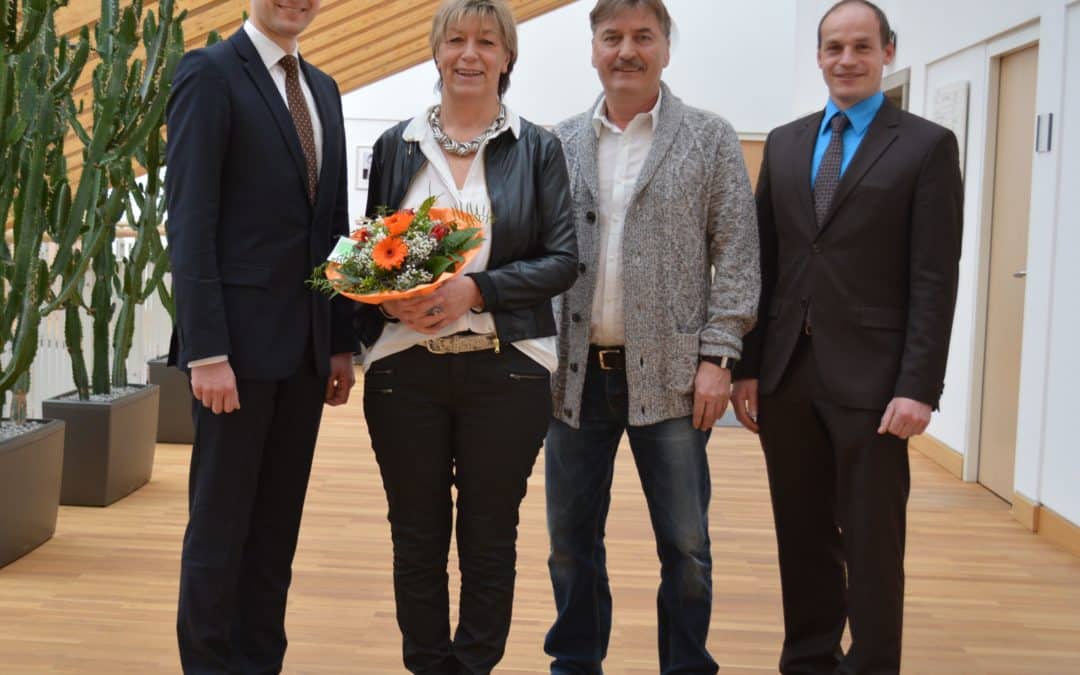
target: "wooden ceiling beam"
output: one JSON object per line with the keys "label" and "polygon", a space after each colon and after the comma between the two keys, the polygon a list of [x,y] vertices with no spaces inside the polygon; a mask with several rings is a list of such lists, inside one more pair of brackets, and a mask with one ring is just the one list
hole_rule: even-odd
{"label": "wooden ceiling beam", "polygon": [[[301,39],[302,51],[306,59],[335,78],[343,95],[430,59],[428,36],[431,19],[441,0],[323,0],[318,17]],[[209,33],[215,30],[225,39],[240,28],[243,15],[250,7],[250,0],[177,0],[176,11],[188,10],[184,24],[185,46],[188,50],[204,46]],[[74,0],[56,13],[57,31],[73,37],[84,24],[93,28],[100,15],[100,0]],[[508,0],[519,23],[567,4],[572,0]],[[74,96],[85,104],[79,119],[84,126],[93,123],[90,103],[92,73],[99,60],[93,54],[76,84]],[[72,133],[65,143],[70,175],[75,179],[81,166],[82,145]],[[146,0],[144,10],[157,12],[159,0]],[[122,6],[130,5],[130,0],[121,0]]]}

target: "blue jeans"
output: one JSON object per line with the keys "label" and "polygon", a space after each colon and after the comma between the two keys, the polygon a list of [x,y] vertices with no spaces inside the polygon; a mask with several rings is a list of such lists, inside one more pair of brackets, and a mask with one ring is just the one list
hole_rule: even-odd
{"label": "blue jeans", "polygon": [[659,659],[661,673],[716,673],[719,668],[706,649],[712,597],[710,542],[708,532],[710,481],[706,455],[708,433],[694,429],[690,417],[666,420],[649,426],[629,426],[627,422],[628,392],[623,370],[605,371],[590,363],[585,380],[579,430],[554,419],[549,429],[545,445],[547,518],[551,544],[549,564],[558,617],[546,636],[544,649],[553,659],[551,673],[600,674],[607,649],[611,625],[611,598],[606,567],[604,536],[616,449],[624,430],[627,435],[647,502],[661,565],[661,581],[657,598]]}

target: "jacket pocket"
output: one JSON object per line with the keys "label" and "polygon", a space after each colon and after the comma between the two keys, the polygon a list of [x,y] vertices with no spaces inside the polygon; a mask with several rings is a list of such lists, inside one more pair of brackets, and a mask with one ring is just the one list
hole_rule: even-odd
{"label": "jacket pocket", "polygon": [[667,383],[670,389],[686,394],[693,391],[699,360],[700,338],[698,333],[677,333],[671,336],[668,354]]}
{"label": "jacket pocket", "polygon": [[271,268],[241,263],[228,263],[222,265],[220,269],[220,276],[222,284],[236,286],[247,286],[261,288],[269,288],[271,277]]}
{"label": "jacket pocket", "polygon": [[907,323],[907,310],[893,308],[879,307],[862,307],[859,311],[859,324],[864,327],[891,330],[905,330]]}

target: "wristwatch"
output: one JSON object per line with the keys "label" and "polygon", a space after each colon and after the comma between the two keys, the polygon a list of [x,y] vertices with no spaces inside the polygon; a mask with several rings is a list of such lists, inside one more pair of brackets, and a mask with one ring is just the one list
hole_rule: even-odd
{"label": "wristwatch", "polygon": [[706,356],[702,355],[699,360],[711,363],[725,369],[733,370],[737,362],[737,359],[727,356]]}

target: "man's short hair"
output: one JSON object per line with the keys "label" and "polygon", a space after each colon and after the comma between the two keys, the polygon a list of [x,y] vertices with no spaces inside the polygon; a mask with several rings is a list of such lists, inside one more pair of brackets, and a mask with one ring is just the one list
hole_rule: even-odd
{"label": "man's short hair", "polygon": [[[501,73],[498,85],[498,94],[501,98],[510,85],[510,75],[518,57],[518,43],[515,23],[512,12],[505,0],[445,0],[434,15],[429,36],[429,44],[434,58],[437,56],[437,50],[443,41],[450,26],[458,23],[470,16],[477,16],[481,18],[490,18],[494,21],[502,42],[510,57],[506,73]],[[440,78],[439,87],[442,83]]]}
{"label": "man's short hair", "polygon": [[881,8],[868,0],[841,0],[833,5],[822,17],[818,24],[817,37],[817,45],[820,50],[822,39],[822,29],[824,22],[831,14],[844,5],[853,4],[859,4],[872,10],[876,16],[878,21],[882,49],[891,43],[895,43],[895,34],[892,30],[886,15]]}
{"label": "man's short hair", "polygon": [[597,26],[624,9],[630,9],[642,6],[650,10],[656,15],[662,31],[666,39],[671,40],[672,20],[663,0],[598,0],[595,6],[591,11],[589,15],[591,30],[595,33]]}

